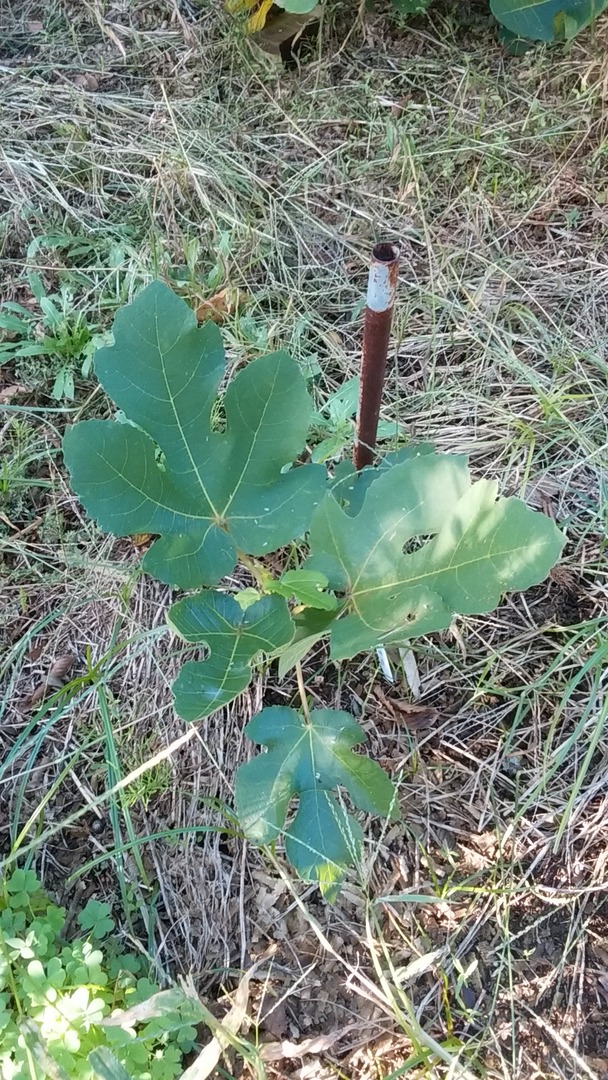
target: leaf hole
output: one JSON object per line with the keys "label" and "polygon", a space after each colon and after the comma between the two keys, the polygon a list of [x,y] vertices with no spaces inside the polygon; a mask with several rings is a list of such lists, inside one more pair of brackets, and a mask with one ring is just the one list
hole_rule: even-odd
{"label": "leaf hole", "polygon": [[226,414],[223,399],[218,398],[214,402],[211,410],[210,421],[210,426],[213,433],[220,434],[224,433],[226,429]]}
{"label": "leaf hole", "polygon": [[433,539],[433,534],[429,534],[427,535],[419,535],[411,538],[402,546],[402,553],[405,555],[411,554],[420,549],[431,540]]}

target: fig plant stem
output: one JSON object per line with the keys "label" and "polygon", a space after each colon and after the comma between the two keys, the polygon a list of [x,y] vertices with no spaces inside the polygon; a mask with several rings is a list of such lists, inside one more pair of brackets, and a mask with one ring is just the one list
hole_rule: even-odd
{"label": "fig plant stem", "polygon": [[306,691],[301,664],[299,660],[295,665],[296,674],[299,692],[302,704],[302,713],[307,724],[310,724],[310,715]]}

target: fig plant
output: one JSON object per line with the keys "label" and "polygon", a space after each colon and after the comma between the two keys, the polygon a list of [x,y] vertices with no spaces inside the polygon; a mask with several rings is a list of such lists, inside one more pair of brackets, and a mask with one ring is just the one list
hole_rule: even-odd
{"label": "fig plant", "polygon": [[[565,538],[552,521],[515,498],[498,498],[495,481],[471,480],[465,456],[437,454],[431,446],[404,447],[358,473],[347,460],[328,473],[325,465],[301,461],[313,408],[299,366],[282,351],[254,359],[226,380],[226,360],[218,327],[210,321],[199,327],[189,306],[165,285],[155,281],[115,316],[113,345],[98,350],[94,365],[101,384],[120,411],[121,419],[83,421],[67,429],[63,450],[74,488],[89,514],[107,531],[117,535],[152,534],[155,538],[142,560],[143,570],[187,594],[169,609],[168,623],[182,638],[207,650],[204,659],[185,662],[173,686],[176,712],[188,722],[209,716],[243,692],[260,660],[279,658],[279,676],[296,665],[302,707],[265,707],[245,728],[252,741],[268,749],[238,769],[235,790],[236,811],[245,837],[262,846],[284,838],[286,855],[302,878],[318,882],[327,895],[335,894],[347,866],[359,860],[364,834],[352,810],[398,817],[397,791],[378,764],[353,750],[365,740],[363,731],[348,713],[327,708],[309,709],[299,662],[317,641],[326,637],[333,661],[449,627],[455,613],[470,615],[492,611],[505,590],[524,589],[542,580],[559,557]],[[294,540],[300,563],[276,575],[266,557]],[[238,562],[248,569],[254,584],[239,590],[230,576]]]}

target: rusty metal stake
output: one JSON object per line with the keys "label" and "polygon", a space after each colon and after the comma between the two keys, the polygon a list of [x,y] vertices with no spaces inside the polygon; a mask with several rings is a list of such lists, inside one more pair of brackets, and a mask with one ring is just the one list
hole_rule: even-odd
{"label": "rusty metal stake", "polygon": [[373,463],[380,409],[399,267],[400,249],[396,243],[379,243],[373,249],[368,282],[367,305],[365,310],[360,384],[355,443],[353,461],[357,470]]}

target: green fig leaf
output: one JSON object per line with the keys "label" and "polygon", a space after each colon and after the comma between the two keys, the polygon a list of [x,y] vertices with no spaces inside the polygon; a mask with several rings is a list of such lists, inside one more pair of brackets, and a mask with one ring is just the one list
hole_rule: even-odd
{"label": "green fig leaf", "polygon": [[396,465],[376,477],[365,494],[359,514],[349,515],[329,492],[313,516],[309,537],[311,554],[304,568],[317,570],[328,576],[329,588],[345,595],[345,613],[331,625],[331,654],[334,659],[347,659],[366,649],[399,642],[448,627],[454,614],[481,614],[495,609],[504,591],[525,589],[543,580],[560,555],[565,538],[549,518],[528,508],[518,498],[497,498],[497,484],[484,480],[471,485],[465,458],[430,453]]}
{"label": "green fig leaf", "polygon": [[506,29],[519,38],[547,41],[568,41],[582,29],[594,21],[608,7],[608,0],[490,0],[490,5],[493,15]]}
{"label": "green fig leaf", "polygon": [[208,659],[185,663],[173,685],[176,712],[184,719],[193,721],[209,715],[234,699],[247,687],[252,677],[251,664],[260,653],[269,654],[289,643],[294,633],[294,626],[285,600],[278,596],[264,596],[243,610],[232,596],[214,591],[204,591],[187,597],[172,606],[168,614],[169,625],[189,643],[206,645],[210,652]]}
{"label": "green fig leaf", "polygon": [[313,10],[317,4],[319,0],[276,0],[277,6],[286,10],[287,12],[295,14],[305,14]]}
{"label": "green fig leaf", "polygon": [[381,458],[377,465],[365,467],[358,472],[350,459],[343,460],[333,471],[333,475],[328,482],[328,488],[350,516],[354,516],[360,512],[366,494],[372,484],[387,471],[395,466],[413,458],[434,453],[434,446],[428,442],[409,445],[388,453]]}
{"label": "green fig leaf", "polygon": [[299,603],[315,609],[330,611],[337,607],[337,599],[333,594],[325,592],[328,582],[324,574],[311,570],[297,569],[283,573],[280,579],[269,582],[267,587],[270,592],[290,598],[294,597]]}
{"label": "green fig leaf", "polygon": [[143,558],[144,569],[164,582],[184,589],[216,584],[234,569],[238,551],[259,557],[306,533],[312,511],[324,492],[326,469],[313,465],[288,468],[304,447],[312,407],[301,372],[286,354],[278,353],[254,359],[231,380],[222,401],[226,428],[219,432],[213,418],[225,361],[219,330],[211,321],[198,328],[193,310],[164,284],[155,281],[115,316],[114,345],[96,352],[95,367],[101,384],[131,423],[91,420],[69,427],[64,438],[64,455],[76,491],[88,512],[106,530],[117,535],[160,534]]}
{"label": "green fig leaf", "polygon": [[337,615],[337,609],[325,610],[308,607],[299,612],[293,612],[292,617],[295,627],[295,632],[292,641],[278,653],[278,676],[281,681],[297,663],[303,660],[319,641],[326,637]]}
{"label": "green fig leaf", "polygon": [[[312,710],[308,722],[294,709],[277,706],[264,709],[245,728],[246,734],[255,742],[268,748],[266,753],[241,766],[236,774],[235,801],[239,821],[246,837],[256,844],[270,844],[284,834],[287,858],[304,880],[319,882],[325,891],[333,891],[343,877],[345,868],[359,860],[363,833],[357,821],[334,796],[333,790],[340,787],[347,791],[354,806],[363,811],[391,817],[399,816],[393,784],[377,763],[353,752],[352,748],[365,740],[364,733],[349,713],[328,709]],[[299,803],[293,821],[286,827],[287,813],[296,797]]]}

